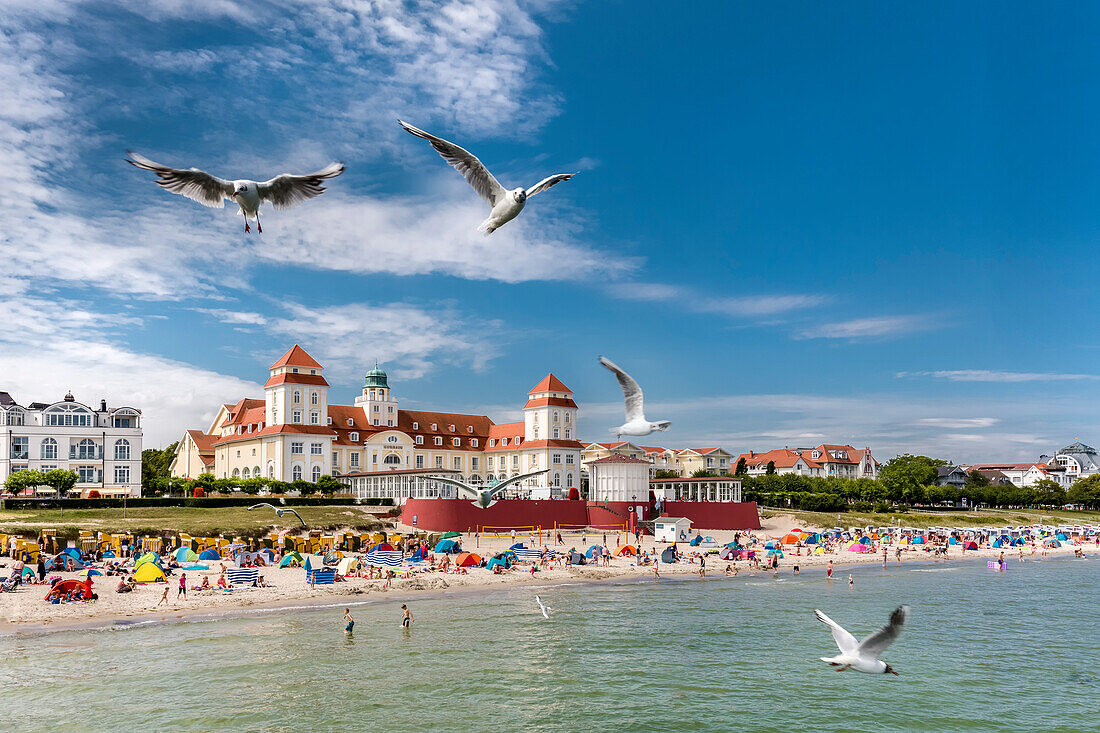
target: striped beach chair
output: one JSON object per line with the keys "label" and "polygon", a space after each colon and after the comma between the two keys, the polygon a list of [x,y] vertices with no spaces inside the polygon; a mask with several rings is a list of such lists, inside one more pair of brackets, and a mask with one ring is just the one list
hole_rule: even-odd
{"label": "striped beach chair", "polygon": [[366,563],[371,566],[389,568],[399,567],[402,563],[403,555],[400,551],[394,550],[377,550],[366,553]]}
{"label": "striped beach chair", "polygon": [[250,587],[255,586],[258,578],[259,569],[255,568],[226,568],[226,574],[229,585]]}

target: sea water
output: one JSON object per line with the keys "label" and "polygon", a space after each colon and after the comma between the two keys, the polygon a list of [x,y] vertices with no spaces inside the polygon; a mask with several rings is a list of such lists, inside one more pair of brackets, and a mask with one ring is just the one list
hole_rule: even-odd
{"label": "sea water", "polygon": [[[819,568],[798,576],[742,573],[735,578],[639,580],[405,597],[385,593],[352,608],[356,623],[353,637],[344,636],[343,606],[276,611],[212,620],[0,637],[0,726],[5,730],[164,731],[168,730],[591,731],[887,731],[1100,730],[1100,631],[1096,611],[1100,590],[1100,558],[1011,560],[1003,572],[987,569],[985,561],[844,567],[830,583]],[[818,658],[837,653],[830,634],[812,615],[817,607],[860,638],[874,630],[903,602],[911,606],[911,618],[900,638],[883,656],[902,676],[835,672]],[[407,601],[416,619],[408,631],[400,627],[400,601]],[[545,620],[533,599],[537,591],[552,611]]]}

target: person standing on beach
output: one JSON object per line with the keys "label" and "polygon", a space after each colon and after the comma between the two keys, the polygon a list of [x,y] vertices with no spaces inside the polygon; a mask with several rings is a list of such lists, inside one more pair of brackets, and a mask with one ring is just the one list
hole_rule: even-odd
{"label": "person standing on beach", "polygon": [[658,570],[659,561],[659,557],[655,555],[654,558],[653,568],[655,580],[660,578],[659,569]]}
{"label": "person standing on beach", "polygon": [[177,601],[182,595],[185,601],[186,599],[186,573],[181,573],[179,581],[179,585],[177,593]]}
{"label": "person standing on beach", "polygon": [[413,620],[413,616],[408,608],[406,604],[402,604],[401,608],[403,612],[402,621],[402,628],[409,628]]}
{"label": "person standing on beach", "polygon": [[699,573],[700,577],[705,577],[705,556],[700,556],[700,569]]}
{"label": "person standing on beach", "polygon": [[169,589],[167,585],[165,585],[161,598],[157,605],[158,607],[163,603],[168,606],[168,591]]}
{"label": "person standing on beach", "polygon": [[516,538],[516,533],[515,529],[511,529],[511,540],[512,544],[515,544]]}
{"label": "person standing on beach", "polygon": [[351,616],[349,608],[345,608],[343,617],[346,622],[345,633],[347,636],[351,636],[355,622],[353,617]]}
{"label": "person standing on beach", "polygon": [[[43,582],[45,577],[46,571],[44,558],[42,553],[40,551],[38,559],[37,568],[39,582]],[[1022,552],[1021,554],[1021,561],[1022,559]]]}

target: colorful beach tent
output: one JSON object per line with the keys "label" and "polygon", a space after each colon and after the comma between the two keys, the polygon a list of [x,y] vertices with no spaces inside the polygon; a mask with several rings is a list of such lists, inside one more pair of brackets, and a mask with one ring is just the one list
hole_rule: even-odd
{"label": "colorful beach tent", "polygon": [[139,569],[149,562],[159,566],[163,563],[158,553],[150,552],[141,556],[135,563],[135,569]]}
{"label": "colorful beach tent", "polygon": [[323,563],[327,565],[336,565],[344,557],[343,553],[339,551],[331,552],[324,554]]}
{"label": "colorful beach tent", "polygon": [[436,545],[433,552],[442,553],[451,553],[458,552],[458,545],[454,540],[446,539],[441,539]]}
{"label": "colorful beach tent", "polygon": [[358,558],[352,557],[346,557],[340,560],[337,570],[338,575],[345,576],[359,569],[359,562]]}
{"label": "colorful beach tent", "polygon": [[[29,576],[33,577],[37,572],[29,565],[25,565],[21,573],[21,576]],[[101,575],[100,571],[92,571],[96,574]]]}
{"label": "colorful beach tent", "polygon": [[276,552],[270,548],[263,548],[259,550],[258,549],[258,553],[264,555],[268,561],[273,561],[276,555]]}
{"label": "colorful beach tent", "polygon": [[915,545],[921,545],[925,544],[925,540],[923,536],[918,535],[912,538],[911,543]]}
{"label": "colorful beach tent", "polygon": [[781,543],[789,545],[797,544],[800,540],[799,536],[793,533],[789,533],[781,539]]}
{"label": "colorful beach tent", "polygon": [[94,568],[86,568],[77,574],[83,577],[99,576],[103,575],[102,571]]}
{"label": "colorful beach tent", "polygon": [[482,562],[482,558],[475,553],[463,552],[458,555],[455,560],[456,567],[470,567],[478,565]]}
{"label": "colorful beach tent", "polygon": [[774,549],[779,545],[774,541],[769,541],[764,545],[765,549]]}
{"label": "colorful beach tent", "polygon": [[603,548],[597,545],[593,545],[588,548],[585,554],[588,558],[598,557],[602,557],[604,553]]}
{"label": "colorful beach tent", "polygon": [[166,582],[167,579],[163,571],[153,561],[148,561],[137,568],[132,577],[133,581],[139,583],[162,582]]}
{"label": "colorful beach tent", "polygon": [[848,547],[848,551],[860,553],[871,551],[869,545],[862,543],[854,543]]}
{"label": "colorful beach tent", "polygon": [[720,559],[727,560],[732,560],[736,558],[738,552],[739,551],[727,546],[722,549],[719,554]]}
{"label": "colorful beach tent", "polygon": [[520,542],[518,542],[514,544],[508,549],[513,550],[523,548],[525,547],[524,543]]}
{"label": "colorful beach tent", "polygon": [[52,586],[45,597],[48,599],[50,595],[56,591],[63,593],[68,593],[75,590],[83,592],[83,581],[72,579],[60,581]]}
{"label": "colorful beach tent", "polygon": [[425,548],[421,547],[414,553],[410,559],[411,562],[418,562],[422,561],[426,559],[426,553]]}
{"label": "colorful beach tent", "polygon": [[1012,546],[1024,546],[1027,544],[1024,538],[1021,537],[1016,539],[1012,542]]}
{"label": "colorful beach tent", "polygon": [[486,567],[491,570],[498,565],[505,569],[509,568],[509,563],[506,556],[502,555],[491,558]]}
{"label": "colorful beach tent", "polygon": [[286,554],[279,563],[279,567],[286,567],[292,562],[296,561],[302,564],[303,558],[297,551],[293,551]]}
{"label": "colorful beach tent", "polygon": [[80,550],[74,547],[68,547],[61,553],[64,554],[69,555],[78,561],[82,559],[82,554]]}
{"label": "colorful beach tent", "polygon": [[202,551],[198,556],[198,560],[219,560],[222,558],[216,549],[209,548]]}
{"label": "colorful beach tent", "polygon": [[672,546],[670,546],[665,548],[661,555],[661,562],[666,563],[670,563],[675,562],[675,551]]}
{"label": "colorful beach tent", "polygon": [[396,548],[391,544],[386,542],[382,542],[375,545],[368,550],[369,552],[380,551],[394,551]]}
{"label": "colorful beach tent", "polygon": [[198,561],[199,557],[195,552],[188,547],[182,547],[172,552],[172,555],[178,563],[190,562],[194,562]]}
{"label": "colorful beach tent", "polygon": [[976,542],[972,541],[969,541],[964,544],[964,550],[977,550],[978,546]]}
{"label": "colorful beach tent", "polygon": [[689,544],[694,547],[699,545],[702,543],[703,539],[701,535],[697,535],[692,538]]}
{"label": "colorful beach tent", "polygon": [[624,545],[617,548],[615,552],[615,556],[630,555],[637,555],[637,550],[634,546],[630,545]]}

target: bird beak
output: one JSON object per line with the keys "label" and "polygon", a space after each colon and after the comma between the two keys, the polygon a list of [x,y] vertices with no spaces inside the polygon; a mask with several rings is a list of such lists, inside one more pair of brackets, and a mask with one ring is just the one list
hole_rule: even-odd
{"label": "bird beak", "polygon": [[234,198],[234,200],[237,196],[237,192],[235,191],[230,194],[230,198]]}
{"label": "bird beak", "polygon": [[894,670],[890,668],[889,672],[894,675],[900,677],[900,674]]}

